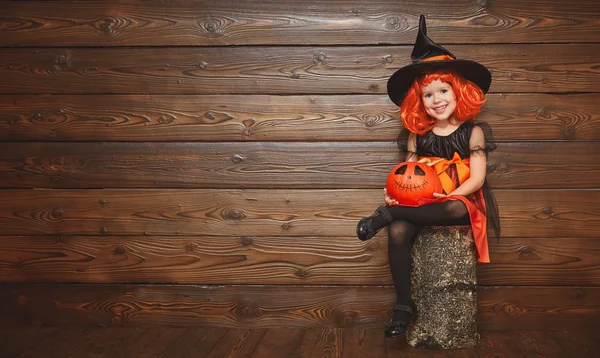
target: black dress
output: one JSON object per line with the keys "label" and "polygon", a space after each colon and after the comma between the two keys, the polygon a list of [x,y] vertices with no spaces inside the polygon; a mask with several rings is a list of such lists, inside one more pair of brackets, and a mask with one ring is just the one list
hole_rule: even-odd
{"label": "black dress", "polygon": [[[475,122],[471,120],[463,123],[453,132],[447,136],[439,136],[430,131],[423,135],[417,135],[416,142],[416,154],[420,157],[428,156],[431,157],[440,157],[449,160],[453,158],[455,151],[463,159],[470,158],[472,153],[477,152],[487,155],[496,148],[490,127],[484,122]],[[498,210],[496,201],[486,179],[481,189],[481,193],[477,192],[468,196],[466,198],[475,203],[486,216],[487,220],[487,228],[495,238],[500,238],[500,230]],[[472,131],[474,126],[478,126],[483,130],[485,138],[485,148],[480,147],[471,148],[469,143]],[[398,141],[399,146],[405,153],[408,152],[406,145],[409,131],[403,130]],[[453,163],[446,171],[458,187],[459,185],[456,167]],[[483,201],[486,205],[479,205],[477,197],[483,195]]]}

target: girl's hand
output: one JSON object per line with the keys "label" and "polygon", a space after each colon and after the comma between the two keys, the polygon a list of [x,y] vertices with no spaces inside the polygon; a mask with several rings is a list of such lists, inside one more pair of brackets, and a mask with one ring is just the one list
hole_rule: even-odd
{"label": "girl's hand", "polygon": [[387,190],[386,188],[383,189],[384,193],[384,198],[386,205],[390,206],[395,205],[399,205],[399,203],[397,200],[393,199],[388,195]]}
{"label": "girl's hand", "polygon": [[440,193],[433,193],[433,197],[436,198],[440,198],[447,197],[448,195]]}

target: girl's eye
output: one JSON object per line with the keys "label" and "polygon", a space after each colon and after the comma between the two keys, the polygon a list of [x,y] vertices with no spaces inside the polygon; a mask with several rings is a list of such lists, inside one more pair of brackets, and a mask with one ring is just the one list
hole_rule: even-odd
{"label": "girl's eye", "polygon": [[431,94],[429,93],[427,93],[422,96],[426,98],[432,97],[431,96]]}
{"label": "girl's eye", "polygon": [[449,91],[446,89],[442,89],[441,91],[442,93],[446,93]]}

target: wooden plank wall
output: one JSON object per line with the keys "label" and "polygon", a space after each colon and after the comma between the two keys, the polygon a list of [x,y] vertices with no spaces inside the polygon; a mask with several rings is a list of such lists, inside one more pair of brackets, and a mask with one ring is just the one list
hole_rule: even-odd
{"label": "wooden plank wall", "polygon": [[489,157],[489,177],[500,205],[503,238],[490,244],[492,264],[479,266],[479,315],[482,329],[592,327],[600,320],[600,208],[598,180],[600,173],[600,112],[597,98],[600,91],[600,6],[597,1],[521,0],[432,1],[422,2],[335,0],[320,1],[240,0],[0,1],[0,322],[5,325],[132,325],[258,327],[382,327],[394,299],[387,263],[385,233],[364,244],[354,237],[356,222],[382,202],[381,189],[388,171],[399,159],[394,140],[400,128],[397,110],[384,93],[388,76],[409,62],[419,14],[426,14],[430,36],[460,57],[480,61],[494,72],[487,107],[479,118],[491,123],[500,148]]}

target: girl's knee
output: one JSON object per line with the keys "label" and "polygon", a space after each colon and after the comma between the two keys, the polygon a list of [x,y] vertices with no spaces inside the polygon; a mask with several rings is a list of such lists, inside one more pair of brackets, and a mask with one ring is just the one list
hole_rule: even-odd
{"label": "girl's knee", "polygon": [[411,223],[407,221],[400,220],[396,220],[391,223],[388,227],[389,244],[403,244],[412,242],[413,238],[416,233],[416,227]]}
{"label": "girl's knee", "polygon": [[459,219],[469,214],[468,213],[466,206],[462,201],[456,200],[452,200],[450,201],[445,202],[445,207],[447,215],[450,218]]}

